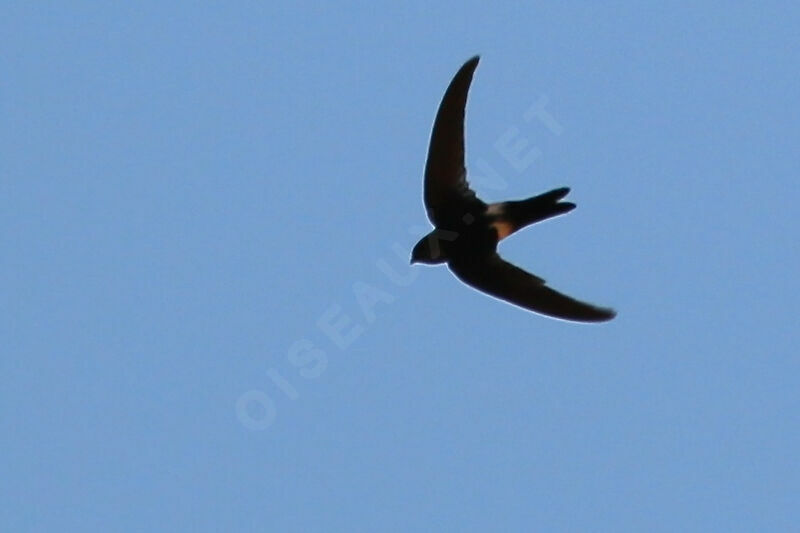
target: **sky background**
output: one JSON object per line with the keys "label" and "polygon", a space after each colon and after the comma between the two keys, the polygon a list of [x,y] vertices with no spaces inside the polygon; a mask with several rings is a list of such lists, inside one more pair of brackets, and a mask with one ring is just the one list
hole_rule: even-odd
{"label": "sky background", "polygon": [[[800,247],[798,243],[800,7],[793,3],[670,2],[666,4],[565,2],[520,7],[518,2],[414,2],[389,7],[373,4],[135,2],[5,2],[0,31],[0,530],[13,531],[796,531],[800,520]],[[550,320],[487,297],[462,285],[444,268],[408,267],[409,249],[429,227],[421,201],[422,172],[433,117],[445,88],[463,61],[481,53],[467,108],[467,164],[475,190],[487,201],[525,198],[566,184],[579,209],[504,240],[500,253],[568,294],[619,310],[611,324],[585,325]],[[503,153],[504,138],[526,143],[524,165]],[[525,113],[538,102],[546,106],[550,123]]]}

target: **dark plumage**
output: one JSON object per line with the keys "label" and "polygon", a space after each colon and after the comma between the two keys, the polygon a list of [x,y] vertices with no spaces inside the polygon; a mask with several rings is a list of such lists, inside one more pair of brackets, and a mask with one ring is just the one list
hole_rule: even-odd
{"label": "dark plumage", "polygon": [[576,300],[547,287],[544,280],[503,260],[496,252],[498,242],[523,227],[570,211],[576,207],[573,203],[562,201],[569,191],[565,186],[525,200],[487,204],[478,198],[467,182],[464,158],[464,118],[467,95],[479,56],[466,62],[456,74],[445,92],[433,126],[425,171],[424,201],[428,216],[436,228],[417,243],[412,252],[411,263],[446,264],[456,277],[471,287],[528,310],[561,319],[584,322],[597,322],[609,320],[615,316],[615,311]]}

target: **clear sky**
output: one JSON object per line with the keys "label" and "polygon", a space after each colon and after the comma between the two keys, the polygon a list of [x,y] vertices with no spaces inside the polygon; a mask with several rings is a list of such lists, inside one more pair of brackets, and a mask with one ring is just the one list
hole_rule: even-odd
{"label": "clear sky", "polygon": [[[798,220],[800,165],[800,8],[793,2],[736,3],[561,2],[523,8],[520,2],[416,2],[398,4],[271,2],[197,3],[7,2],[0,23],[0,530],[9,531],[796,531],[800,520],[800,302]],[[585,326],[548,319],[491,299],[462,285],[444,268],[408,267],[409,249],[429,226],[421,201],[422,173],[432,120],[445,87],[464,60],[481,53],[467,108],[467,163],[475,189],[487,201],[526,197],[567,185],[578,210],[516,234],[501,245],[501,253],[568,294],[619,310],[612,323]],[[501,147],[525,142],[517,158]]]}

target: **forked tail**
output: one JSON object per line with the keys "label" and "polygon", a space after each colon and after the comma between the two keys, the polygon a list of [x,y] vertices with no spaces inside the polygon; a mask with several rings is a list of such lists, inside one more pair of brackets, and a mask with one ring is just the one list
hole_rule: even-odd
{"label": "forked tail", "polygon": [[498,239],[502,239],[524,227],[568,212],[576,207],[575,203],[559,201],[571,191],[566,187],[562,187],[525,200],[504,202],[489,205],[487,213],[495,219],[492,223],[498,233]]}

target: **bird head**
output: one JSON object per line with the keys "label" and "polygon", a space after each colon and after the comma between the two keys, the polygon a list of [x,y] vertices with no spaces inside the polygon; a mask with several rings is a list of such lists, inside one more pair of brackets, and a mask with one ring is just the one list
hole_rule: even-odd
{"label": "bird head", "polygon": [[434,265],[446,262],[446,258],[443,253],[436,237],[433,237],[429,234],[422,238],[414,247],[411,254],[410,264],[420,263]]}

